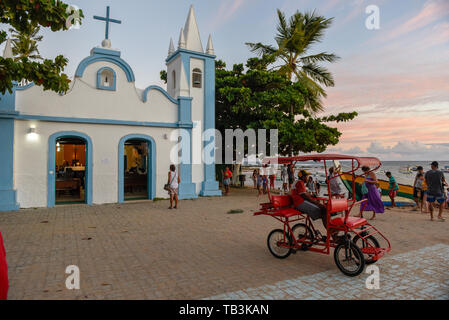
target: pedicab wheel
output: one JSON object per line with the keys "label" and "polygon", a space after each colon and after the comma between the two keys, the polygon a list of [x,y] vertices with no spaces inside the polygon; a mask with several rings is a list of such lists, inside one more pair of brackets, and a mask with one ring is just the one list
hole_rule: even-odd
{"label": "pedicab wheel", "polygon": [[[303,239],[306,239],[313,242],[314,238],[314,234],[311,228],[305,224],[301,223],[297,223],[292,229],[292,232],[295,238],[298,242],[302,242],[299,240]],[[312,246],[312,244],[307,244],[303,243],[302,246],[302,250],[306,250]]]}
{"label": "pedicab wheel", "polygon": [[363,272],[365,265],[365,260],[363,254],[359,248],[351,241],[345,242],[347,243],[337,245],[334,251],[334,259],[337,266],[343,274],[349,276],[354,277],[358,275]]}
{"label": "pedicab wheel", "polygon": [[279,229],[274,229],[269,235],[267,239],[267,242],[268,248],[272,255],[279,259],[284,259],[288,257],[292,252],[292,250],[293,249],[282,246],[282,244],[287,245],[291,245],[292,241],[290,235],[287,234],[284,238],[284,231]]}
{"label": "pedicab wheel", "polygon": [[[356,235],[353,239],[353,243],[360,248],[361,248],[363,254],[363,249],[370,247],[379,248],[380,248],[380,245],[377,239],[373,236],[368,236],[365,240],[365,241],[358,235]],[[364,253],[365,263],[365,264],[370,265],[378,261],[373,259],[374,255],[375,254]],[[367,244],[368,241],[370,245]],[[363,233],[362,236],[364,236]]]}

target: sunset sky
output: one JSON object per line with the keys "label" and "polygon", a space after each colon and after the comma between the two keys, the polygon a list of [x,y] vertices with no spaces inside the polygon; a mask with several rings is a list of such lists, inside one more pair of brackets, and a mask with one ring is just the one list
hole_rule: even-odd
{"label": "sunset sky", "polygon": [[[83,9],[85,18],[80,29],[57,33],[43,32],[44,40],[40,47],[42,56],[49,57],[64,54],[70,61],[66,72],[72,77],[78,64],[89,52],[92,47],[99,45],[104,36],[104,23],[92,19],[93,15],[105,15],[107,5],[111,5],[111,17],[123,20],[122,25],[112,25],[111,30],[112,47],[122,50],[122,56],[132,67],[136,76],[136,85],[141,88],[154,84],[164,85],[159,81],[159,71],[164,69],[170,37],[177,45],[180,28],[184,26],[190,4],[194,5],[204,47],[210,32],[212,34],[216,55],[230,66],[234,63],[242,63],[252,56],[244,42],[273,43],[277,20],[276,9],[280,8],[289,16],[297,10],[303,11],[316,9],[319,14],[336,19],[327,33],[323,43],[314,47],[314,52],[325,51],[336,53],[342,58],[336,63],[328,66],[334,75],[337,86],[328,90],[328,98],[325,102],[327,113],[358,111],[359,115],[356,120],[338,126],[343,133],[340,144],[327,151],[379,156],[384,160],[449,160],[449,0],[209,0],[153,0],[107,1],[71,0],[65,1]],[[380,9],[380,30],[369,30],[364,26],[368,15],[365,10],[368,5],[377,5]]]}

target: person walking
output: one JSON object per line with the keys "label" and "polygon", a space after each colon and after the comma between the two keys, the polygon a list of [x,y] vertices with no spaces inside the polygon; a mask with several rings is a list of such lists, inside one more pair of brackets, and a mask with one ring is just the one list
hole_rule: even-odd
{"label": "person walking", "polygon": [[232,172],[230,170],[227,166],[223,174],[223,183],[225,190],[225,195],[227,196],[229,194],[231,181],[232,176]]}
{"label": "person walking", "polygon": [[[377,189],[378,180],[376,175],[369,167],[365,166],[361,168],[364,173],[365,177],[364,184],[366,188],[366,192],[364,193],[363,198],[368,200],[366,205],[364,211],[373,211],[373,215],[371,220],[375,220],[376,216],[376,213],[384,213],[385,209],[380,195]],[[362,218],[362,212],[357,216]],[[363,208],[363,205],[360,207]]]}
{"label": "person walking", "polygon": [[438,169],[439,165],[438,162],[435,161],[431,163],[431,170],[426,172],[425,176],[425,180],[428,188],[427,195],[427,202],[429,202],[429,208],[431,219],[431,221],[434,221],[434,217],[433,213],[436,208],[436,201],[439,205],[439,209],[438,220],[444,222],[445,220],[442,215],[444,208],[444,185],[447,185],[445,179],[444,175],[442,171]]}
{"label": "person walking", "polygon": [[[170,197],[170,205],[169,209],[178,209],[178,190],[180,181],[181,181],[179,176],[177,172],[176,171],[176,166],[172,164],[171,166],[170,164],[170,170],[168,174],[168,180],[169,190],[168,190]],[[175,206],[173,208],[173,202],[175,202]]]}
{"label": "person walking", "polygon": [[418,166],[417,169],[417,173],[414,180],[413,187],[414,187],[413,194],[414,200],[416,204],[416,208],[412,211],[418,211],[418,208],[422,207],[423,192],[422,191],[422,183],[424,175],[424,171],[422,166]]}
{"label": "person walking", "polygon": [[395,179],[392,175],[391,172],[387,172],[386,175],[389,179],[389,196],[391,200],[392,206],[392,208],[396,207],[395,200],[395,196],[396,198],[399,189],[399,185],[397,183]]}

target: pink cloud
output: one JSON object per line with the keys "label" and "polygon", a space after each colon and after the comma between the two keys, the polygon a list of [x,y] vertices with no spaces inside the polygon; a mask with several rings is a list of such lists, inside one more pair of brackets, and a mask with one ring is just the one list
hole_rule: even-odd
{"label": "pink cloud", "polygon": [[424,5],[420,12],[416,15],[405,22],[392,32],[388,34],[384,40],[390,40],[427,26],[448,15],[449,15],[449,1],[445,0],[428,0]]}

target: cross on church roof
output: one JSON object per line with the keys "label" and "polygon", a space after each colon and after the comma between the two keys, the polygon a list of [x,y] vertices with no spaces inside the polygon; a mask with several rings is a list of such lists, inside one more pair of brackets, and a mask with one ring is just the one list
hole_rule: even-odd
{"label": "cross on church roof", "polygon": [[106,22],[105,39],[109,39],[109,23],[114,23],[121,24],[121,22],[120,20],[112,19],[110,17],[110,8],[111,7],[107,6],[107,10],[106,17],[94,16],[94,19],[104,21]]}

